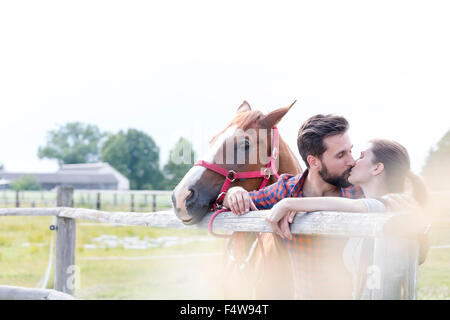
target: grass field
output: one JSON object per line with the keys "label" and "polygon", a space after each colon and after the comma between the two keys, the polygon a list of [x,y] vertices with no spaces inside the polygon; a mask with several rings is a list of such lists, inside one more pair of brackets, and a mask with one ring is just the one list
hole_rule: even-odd
{"label": "grass field", "polygon": [[[214,280],[220,270],[216,267],[221,264],[221,255],[216,255],[224,250],[221,240],[211,239],[211,241],[194,241],[208,236],[203,230],[175,230],[140,227],[113,227],[88,223],[84,226],[82,221],[78,221],[77,238],[76,264],[80,269],[80,286],[76,293],[77,298],[91,299],[177,299],[218,298],[218,289],[207,285],[208,279]],[[52,224],[52,217],[1,217],[0,224],[0,284],[30,287],[35,287],[45,273],[48,261],[51,232],[48,227]],[[84,249],[84,244],[92,243],[92,238],[107,234],[120,237],[156,238],[164,236],[174,236],[193,239],[189,244],[177,245],[166,248],[152,248],[144,250],[132,250],[121,248]],[[197,257],[190,254],[206,253],[211,255]],[[51,276],[48,287],[53,288],[53,276]],[[116,260],[104,260],[112,257],[121,258]],[[181,255],[187,256],[184,258],[174,258]],[[215,265],[209,269],[209,265]]]}

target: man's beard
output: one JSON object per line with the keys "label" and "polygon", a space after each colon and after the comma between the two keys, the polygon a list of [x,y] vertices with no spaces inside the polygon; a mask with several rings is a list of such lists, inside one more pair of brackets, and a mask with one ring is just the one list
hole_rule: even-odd
{"label": "man's beard", "polygon": [[350,187],[352,185],[348,180],[348,175],[350,172],[352,168],[350,168],[344,171],[341,175],[337,176],[336,175],[334,176],[330,175],[328,171],[326,166],[322,163],[322,168],[323,169],[318,172],[322,179],[326,182],[337,187],[344,188]]}

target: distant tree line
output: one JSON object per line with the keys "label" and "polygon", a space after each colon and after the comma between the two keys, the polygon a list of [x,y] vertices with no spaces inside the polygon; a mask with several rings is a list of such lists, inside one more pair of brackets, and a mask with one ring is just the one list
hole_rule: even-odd
{"label": "distant tree line", "polygon": [[431,148],[428,155],[425,166],[424,166],[422,171],[422,175],[426,183],[431,189],[438,190],[450,190],[450,129],[440,140],[435,147]]}
{"label": "distant tree line", "polygon": [[34,175],[25,175],[20,177],[10,184],[10,188],[16,191],[25,190],[41,190],[42,188],[38,181],[36,179]]}
{"label": "distant tree line", "polygon": [[[171,151],[168,162],[160,169],[160,150],[153,138],[141,131],[134,129],[122,130],[115,134],[100,131],[97,126],[78,122],[71,122],[47,133],[47,141],[45,145],[39,147],[38,154],[39,158],[55,159],[60,165],[65,164],[85,163],[101,161],[107,162],[130,180],[130,189],[151,189],[170,190],[174,188],[194,163],[195,155],[190,142],[182,136]],[[427,185],[433,190],[450,190],[450,129],[429,152],[426,162],[422,170],[422,175]],[[12,183],[11,188],[18,190],[36,190],[41,188],[33,176],[25,176]],[[0,170],[4,169],[3,164],[0,163]]]}
{"label": "distant tree line", "polygon": [[[115,134],[103,132],[95,125],[76,122],[71,122],[47,133],[47,140],[45,145],[38,148],[38,157],[57,160],[59,165],[66,164],[87,163],[100,161],[108,163],[130,180],[130,189],[136,190],[149,189],[172,190],[193,164],[195,156],[191,143],[186,139],[181,137],[170,153],[169,161],[160,169],[160,150],[153,138],[141,131],[134,129],[122,130]],[[182,156],[182,161],[173,161],[180,158]]]}

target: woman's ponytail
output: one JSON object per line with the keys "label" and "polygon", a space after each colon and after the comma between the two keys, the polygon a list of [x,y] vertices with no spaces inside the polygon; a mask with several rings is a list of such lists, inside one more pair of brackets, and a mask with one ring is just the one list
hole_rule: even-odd
{"label": "woman's ponytail", "polygon": [[426,202],[428,198],[428,192],[424,182],[422,178],[411,171],[409,171],[407,175],[412,187],[412,194],[413,196],[420,205],[424,205]]}

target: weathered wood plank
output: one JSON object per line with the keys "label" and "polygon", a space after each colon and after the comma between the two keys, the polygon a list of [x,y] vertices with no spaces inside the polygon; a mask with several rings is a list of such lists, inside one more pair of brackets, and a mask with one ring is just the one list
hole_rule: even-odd
{"label": "weathered wood plank", "polygon": [[412,300],[416,300],[417,298],[418,271],[419,263],[419,244],[417,239],[410,239],[408,246],[408,253],[407,270],[405,291],[405,299]]}
{"label": "weathered wood plank", "polygon": [[[316,212],[305,214],[298,214],[291,225],[291,232],[295,234],[309,234],[343,236],[375,236],[383,233],[384,227],[393,215],[391,214],[363,214],[332,212]],[[114,212],[105,212],[89,209],[63,208],[58,216],[76,219],[82,219],[126,225],[136,225],[167,228],[195,228],[206,229],[212,213],[206,215],[199,224],[192,226],[188,226],[184,225],[177,219],[172,210],[162,211],[152,213]],[[215,218],[213,226],[214,230],[231,231],[260,232],[273,232],[265,220],[265,215],[269,213],[269,210],[260,210],[262,211],[250,212],[241,216],[237,216],[229,212],[224,212]]]}
{"label": "weathered wood plank", "polygon": [[60,209],[58,208],[0,208],[0,216],[56,216],[60,213]]}
{"label": "weathered wood plank", "polygon": [[[54,289],[69,294],[73,294],[74,290],[74,276],[70,270],[72,270],[75,264],[76,236],[76,220],[74,219],[58,216],[57,219],[56,242],[55,259]],[[72,204],[73,188],[65,187],[58,187],[57,205],[67,207]]]}
{"label": "weathered wood plank", "polygon": [[[401,213],[353,213],[331,212],[298,213],[291,225],[291,233],[296,234],[307,234],[341,236],[367,236],[372,237],[385,234],[401,236],[413,235],[420,232],[421,223],[411,223],[414,219],[412,215]],[[178,220],[172,210],[142,213],[130,212],[107,212],[91,209],[62,207],[64,208],[14,208],[0,209],[0,215],[18,215],[22,216],[45,215],[54,215],[67,218],[80,219],[126,225],[136,225],[166,228],[195,228],[206,229],[212,213],[207,214],[201,222],[194,226],[185,226]],[[269,213],[269,209],[247,213],[241,216],[236,216],[230,212],[224,212],[217,216],[213,225],[214,230],[230,231],[264,232],[273,232],[265,220],[265,215]]]}
{"label": "weathered wood plank", "polygon": [[375,238],[375,242],[373,266],[379,270],[379,275],[378,284],[372,289],[372,298],[376,300],[385,299],[383,300],[416,299],[418,259],[418,244],[417,240],[405,237],[398,237],[386,236],[382,238]]}
{"label": "weathered wood plank", "polygon": [[[164,211],[143,213],[139,212],[107,212],[90,209],[74,208],[62,208],[58,216],[75,219],[80,219],[103,222],[112,223],[120,225],[128,225],[145,226],[167,228],[188,228],[184,225],[178,220],[172,210]],[[195,225],[193,228],[197,228]]]}
{"label": "weathered wood plank", "polygon": [[41,289],[27,288],[12,286],[0,286],[0,300],[71,300],[76,299],[72,296],[55,290],[45,289]]}
{"label": "weathered wood plank", "polygon": [[[335,236],[373,236],[382,233],[384,224],[392,217],[388,214],[377,214],[330,212],[313,212],[309,213],[298,213],[291,225],[291,232],[294,234],[303,234]],[[230,212],[225,212],[217,217],[214,222],[214,229],[232,231],[273,232],[265,220],[265,215],[270,213],[270,210],[262,210],[253,212],[240,216],[236,216]],[[206,227],[210,217],[202,220],[201,226]]]}

